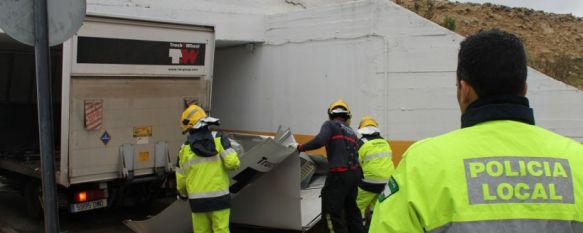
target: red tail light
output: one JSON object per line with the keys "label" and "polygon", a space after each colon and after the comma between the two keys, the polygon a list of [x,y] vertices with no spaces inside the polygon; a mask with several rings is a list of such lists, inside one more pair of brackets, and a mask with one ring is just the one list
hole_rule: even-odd
{"label": "red tail light", "polygon": [[83,191],[80,191],[75,193],[74,197],[74,201],[77,203],[80,203],[89,201],[98,200],[106,198],[106,195],[105,190],[87,190]]}

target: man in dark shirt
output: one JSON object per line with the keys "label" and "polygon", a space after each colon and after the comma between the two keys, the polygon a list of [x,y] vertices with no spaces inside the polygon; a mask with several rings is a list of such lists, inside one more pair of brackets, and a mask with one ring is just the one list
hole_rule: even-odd
{"label": "man in dark shirt", "polygon": [[351,115],[348,105],[342,100],[338,100],[331,104],[328,110],[329,120],[324,123],[315,138],[305,144],[300,144],[297,148],[300,152],[317,149],[325,145],[327,153],[327,157],[330,170],[326,178],[325,184],[321,192],[323,217],[330,232],[341,233],[360,233],[364,232],[361,215],[356,203],[357,191],[358,184],[362,176],[358,159],[358,152],[357,135],[350,127],[349,122]]}

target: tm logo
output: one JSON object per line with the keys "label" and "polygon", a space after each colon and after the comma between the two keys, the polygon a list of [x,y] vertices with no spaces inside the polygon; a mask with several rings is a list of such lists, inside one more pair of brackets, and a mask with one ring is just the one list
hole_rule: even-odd
{"label": "tm logo", "polygon": [[262,159],[256,163],[270,169],[274,167],[276,165],[273,163],[268,161],[266,157],[262,157]]}
{"label": "tm logo", "polygon": [[169,58],[170,56],[172,60],[171,63],[174,64],[195,64],[196,59],[198,55],[198,50],[192,49],[169,49]]}
{"label": "tm logo", "polygon": [[182,43],[170,43],[169,55],[172,64],[190,64],[194,65],[197,58],[199,54],[200,49],[200,45],[196,44]]}

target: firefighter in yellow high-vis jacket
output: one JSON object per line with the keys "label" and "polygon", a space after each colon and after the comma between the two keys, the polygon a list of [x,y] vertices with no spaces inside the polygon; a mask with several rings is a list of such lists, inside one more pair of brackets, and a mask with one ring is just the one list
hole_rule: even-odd
{"label": "firefighter in yellow high-vis jacket", "polygon": [[526,95],[527,60],[522,44],[516,36],[499,30],[481,31],[467,38],[462,42],[458,55],[457,80],[457,95],[462,114],[461,129],[436,137],[417,142],[409,148],[381,194],[373,215],[370,231],[374,233],[399,232],[472,232],[477,233],[496,232],[500,233],[521,232],[555,233],[560,232],[583,232],[583,146],[579,143],[534,125],[535,120]]}
{"label": "firefighter in yellow high-vis jacket", "polygon": [[357,205],[361,212],[363,219],[367,220],[366,213],[368,209],[374,207],[379,195],[383,190],[388,179],[394,170],[394,165],[392,159],[392,151],[388,142],[380,134],[378,123],[372,117],[367,115],[360,122],[358,131],[360,135],[358,156],[363,172],[363,177],[359,184],[357,199],[356,198]]}
{"label": "firefighter in yellow high-vis jacket", "polygon": [[236,151],[231,148],[228,138],[221,136],[213,136],[208,128],[209,125],[218,124],[218,119],[207,116],[204,110],[196,105],[190,105],[181,115],[181,126],[183,134],[188,133],[187,140],[180,150],[176,172],[178,196],[182,199],[188,199],[192,212],[193,229],[195,233],[229,233],[230,199],[228,169],[233,170],[238,168],[240,164]]}

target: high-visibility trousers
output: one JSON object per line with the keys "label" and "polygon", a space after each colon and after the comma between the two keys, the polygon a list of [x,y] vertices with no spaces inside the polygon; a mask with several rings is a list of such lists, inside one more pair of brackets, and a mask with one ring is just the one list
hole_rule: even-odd
{"label": "high-visibility trousers", "polygon": [[358,207],[361,213],[361,215],[364,219],[366,211],[368,208],[373,209],[377,201],[379,194],[366,191],[360,188],[358,188],[358,193],[356,201]]}
{"label": "high-visibility trousers", "polygon": [[215,211],[205,212],[192,213],[192,221],[193,225],[194,233],[229,233],[229,226],[230,208]]}

